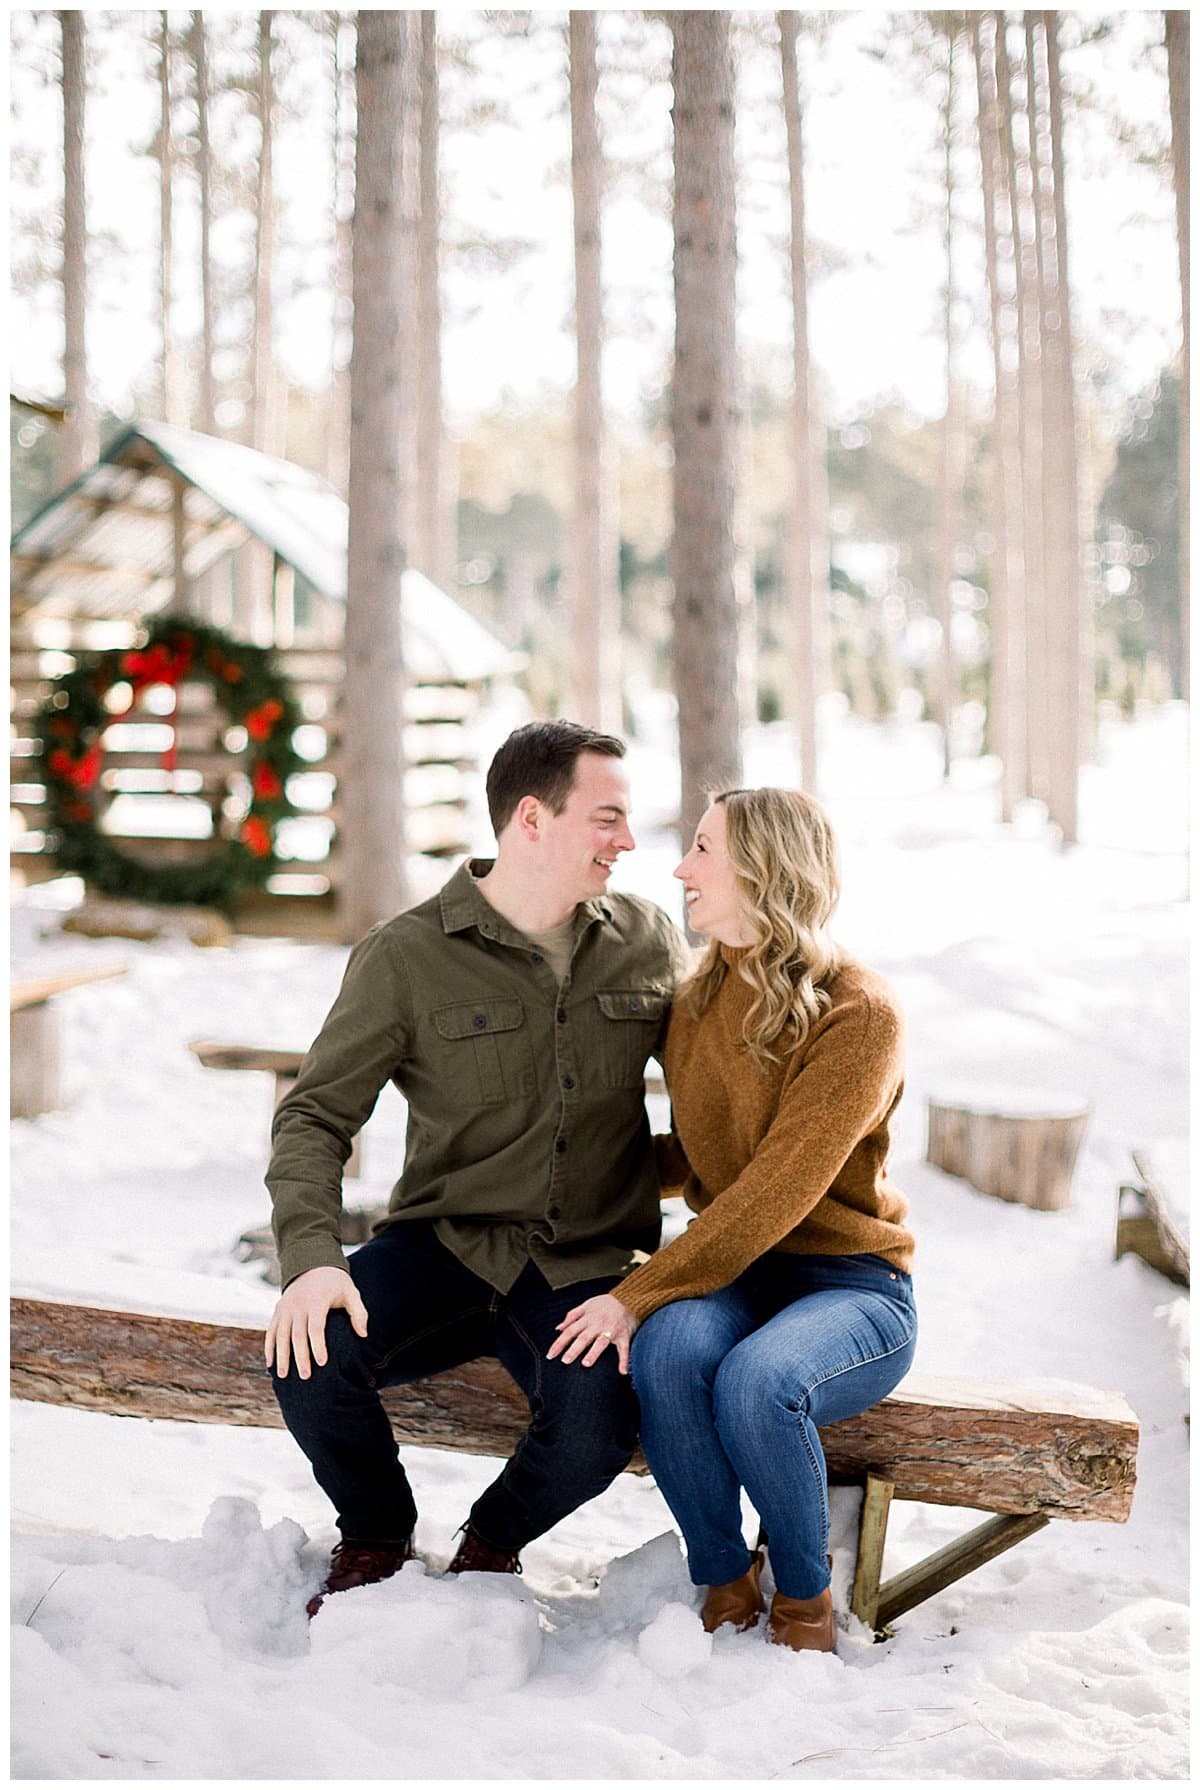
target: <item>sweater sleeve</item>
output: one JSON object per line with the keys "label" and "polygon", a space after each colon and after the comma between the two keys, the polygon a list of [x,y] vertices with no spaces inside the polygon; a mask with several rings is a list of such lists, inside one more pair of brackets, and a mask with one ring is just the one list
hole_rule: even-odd
{"label": "sweater sleeve", "polygon": [[615,1294],[640,1321],[664,1304],[709,1293],[729,1284],[759,1257],[787,1236],[824,1197],[857,1144],[885,1119],[901,1085],[901,1022],[896,1010],[867,999],[862,1005],[829,1014],[798,1067],[786,1077],[776,1114],[745,1169],[678,1236],[623,1281]]}
{"label": "sweater sleeve", "polygon": [[283,1288],[300,1273],[317,1266],[348,1267],[341,1245],[342,1172],[355,1136],[370,1116],[381,1091],[408,1053],[413,1003],[399,948],[377,927],[353,948],[337,998],[302,1064],[296,1083],[277,1109],[272,1126],[273,1149],[266,1180],[273,1207],[273,1229],[279,1253]]}

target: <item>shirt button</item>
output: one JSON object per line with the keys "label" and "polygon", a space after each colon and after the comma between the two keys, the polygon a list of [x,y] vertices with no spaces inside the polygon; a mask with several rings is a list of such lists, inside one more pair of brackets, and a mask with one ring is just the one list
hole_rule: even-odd
{"label": "shirt button", "polygon": [[556,1153],[561,1154],[565,1152],[567,1147],[566,1139],[560,1138],[555,1143],[555,1149]]}
{"label": "shirt button", "polygon": [[636,1012],[640,1010],[640,1002],[637,1000],[630,1000],[628,1004],[629,1011]]}
{"label": "shirt button", "polygon": [[553,1205],[548,1208],[548,1216],[552,1219],[558,1219],[561,1215],[561,1209],[558,1205]]}
{"label": "shirt button", "polygon": [[535,965],[539,965],[543,963],[544,959],[543,955],[537,952],[532,952],[531,960]]}
{"label": "shirt button", "polygon": [[474,1026],[478,1029],[484,1029],[486,1026],[486,1016],[482,1014],[475,1014],[473,1022]]}
{"label": "shirt button", "polygon": [[574,1078],[570,1076],[563,1077],[563,1087],[567,1090],[573,1090],[576,1084]]}
{"label": "shirt button", "polygon": [[889,1279],[896,1280],[898,1277],[896,1273],[892,1272],[889,1276]]}
{"label": "shirt button", "polygon": [[561,1008],[557,1010],[556,1017],[558,1024],[565,1024],[567,1020],[567,1014],[565,1010]]}

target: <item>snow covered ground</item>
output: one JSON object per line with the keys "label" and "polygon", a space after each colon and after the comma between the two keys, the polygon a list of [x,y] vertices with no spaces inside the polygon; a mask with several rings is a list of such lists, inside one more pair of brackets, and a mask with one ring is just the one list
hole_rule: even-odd
{"label": "snow covered ground", "polygon": [[[830,717],[828,797],[845,849],[841,940],[894,980],[909,1016],[909,1077],[893,1162],[918,1234],[919,1371],[1071,1379],[1123,1391],[1142,1422],[1138,1494],[1127,1526],[1058,1523],[906,1616],[882,1645],[852,1622],[835,1657],[784,1654],[755,1634],[704,1636],[669,1516],[653,1484],[630,1476],[527,1550],[523,1580],[439,1579],[458,1525],[495,1463],[432,1451],[409,1451],[423,1556],[392,1581],[332,1600],[310,1627],[302,1612],[333,1538],[331,1513],[286,1434],[127,1420],[22,1403],[12,1410],[14,1775],[42,1779],[1154,1779],[1187,1777],[1187,1298],[1135,1258],[1112,1262],[1115,1189],[1138,1142],[1181,1162],[1187,1137],[1186,734],[1179,707],[1103,728],[1098,764],[1085,771],[1083,845],[1058,851],[1032,805],[1009,829],[995,823],[991,764],[967,761],[944,788],[928,729],[866,727]],[[226,952],[61,936],[49,891],[35,892],[13,912],[13,955],[21,971],[120,960],[128,976],[65,997],[65,1110],[13,1126],[13,1279],[20,1292],[263,1323],[275,1296],[230,1252],[239,1231],[267,1216],[261,1180],[270,1101],[268,1079],[203,1071],[185,1048],[190,1037],[307,1044],[336,989],[345,953],[315,944],[242,939]],[[1038,1213],[992,1201],[922,1163],[924,1096],[946,1078],[1081,1092],[1095,1105],[1068,1212]],[[661,753],[642,747],[631,756],[644,840],[620,878],[678,912],[666,819],[675,775]],[[887,1571],[898,1570],[980,1519],[970,1513],[901,1505],[894,1508]],[[385,1197],[403,1137],[403,1105],[389,1090],[366,1132],[361,1200]],[[835,1589],[846,1594],[857,1493],[835,1493]],[[788,780],[780,737],[764,729],[750,750],[747,781]]]}

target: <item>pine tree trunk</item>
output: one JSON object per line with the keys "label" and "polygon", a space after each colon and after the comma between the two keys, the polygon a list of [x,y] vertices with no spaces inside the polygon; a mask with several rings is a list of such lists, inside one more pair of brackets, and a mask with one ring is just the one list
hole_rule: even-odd
{"label": "pine tree trunk", "polygon": [[85,172],[86,91],[86,47],[84,14],[80,11],[60,11],[62,59],[64,194],[62,243],[64,332],[64,381],[67,415],[60,437],[58,473],[61,484],[68,484],[93,462],[97,453],[97,432],[89,401],[86,335],[87,289],[87,242]]}
{"label": "pine tree trunk", "polygon": [[353,239],[353,346],[351,368],[348,579],[339,786],[343,879],[340,910],[341,933],[348,941],[404,906],[407,898],[405,806],[403,796],[404,661],[400,587],[408,556],[404,530],[412,471],[413,312],[416,292],[419,15],[411,11],[363,11],[358,14],[356,187]]}
{"label": "pine tree trunk", "polygon": [[1045,63],[1034,89],[1043,93],[1040,165],[1049,173],[1041,209],[1045,270],[1043,353],[1046,400],[1045,508],[1047,587],[1055,601],[1048,650],[1054,746],[1049,817],[1060,827],[1064,844],[1078,838],[1078,779],[1094,685],[1091,630],[1085,623],[1076,404],[1074,386],[1061,97],[1056,13],[1042,12],[1030,40],[1030,64]]}
{"label": "pine tree trunk", "polygon": [[602,270],[602,150],[597,115],[597,13],[573,10],[568,13],[569,74],[577,374],[573,404],[574,487],[569,558],[573,713],[582,723],[613,731],[622,725],[616,544],[613,539],[602,384],[604,333]]}
{"label": "pine tree trunk", "polygon": [[1033,173],[1013,98],[1013,76],[1008,57],[1004,13],[996,13],[996,69],[1012,231],[1017,321],[1020,495],[1025,621],[1023,643],[1027,697],[1027,783],[1024,793],[1049,803],[1051,726],[1046,670],[1048,642],[1042,520],[1042,404],[1039,319],[1040,307],[1036,236],[1031,224],[1032,201],[1023,204],[1023,195],[1033,193]]}
{"label": "pine tree trunk", "polygon": [[162,415],[169,424],[186,427],[188,419],[182,364],[173,324],[174,190],[175,155],[171,91],[172,55],[168,12],[159,14],[160,125],[158,151],[160,182],[160,282]]}
{"label": "pine tree trunk", "polygon": [[275,215],[273,167],[273,133],[272,12],[260,12],[258,36],[258,111],[261,135],[257,170],[254,299],[252,446],[275,457],[284,454],[284,423],[273,350],[274,313],[272,288],[274,259]]}
{"label": "pine tree trunk", "polygon": [[330,406],[327,440],[326,477],[344,497],[347,491],[350,420],[349,336],[352,307],[352,275],[351,220],[353,208],[355,140],[351,117],[354,108],[353,25],[348,15],[335,11],[331,16],[334,94],[334,148],[332,220],[334,243],[334,283],[330,354]]}
{"label": "pine tree trunk", "polygon": [[206,433],[216,433],[216,390],[213,364],[214,354],[215,317],[211,252],[211,235],[213,190],[211,148],[209,137],[208,77],[204,15],[201,10],[192,13],[192,45],[197,111],[198,174],[200,193],[200,242],[202,319],[200,361],[200,429]]}
{"label": "pine tree trunk", "polygon": [[953,136],[954,62],[957,22],[951,19],[946,32],[947,72],[944,113],[945,191],[945,287],[946,408],[943,423],[939,471],[938,526],[934,571],[933,610],[940,627],[940,640],[933,680],[933,714],[942,734],[944,775],[949,776],[951,761],[951,731],[957,694],[952,634],[951,584],[955,573],[955,557],[961,497],[962,433],[962,401],[956,374],[957,347],[955,314]]}
{"label": "pine tree trunk", "polygon": [[735,464],[734,562],[734,591],[737,621],[738,715],[741,735],[758,723],[758,620],[755,578],[756,566],[754,498],[754,444],[753,423],[748,408],[744,408],[738,433]]}
{"label": "pine tree trunk", "polygon": [[1001,279],[1002,241],[998,217],[1004,215],[1003,201],[1007,188],[998,111],[995,48],[995,17],[986,43],[982,27],[989,15],[974,12],[967,14],[975,62],[986,259],[994,385],[993,436],[991,462],[991,506],[994,541],[990,598],[991,672],[989,727],[992,748],[1001,760],[1001,818],[1010,822],[1017,801],[1026,792],[1026,693],[1023,644],[1024,616],[1018,482],[1019,458],[1016,401],[1013,380],[1005,363],[1005,299]]}
{"label": "pine tree trunk", "polygon": [[[258,79],[257,102],[260,136],[255,195],[254,324],[250,353],[251,394],[249,435],[252,447],[271,456],[283,455],[283,424],[273,352],[273,279],[274,241],[272,12],[258,13]],[[259,645],[270,646],[276,638],[275,595],[276,568],[274,554],[268,543],[251,539],[242,550],[247,582],[247,635]]]}
{"label": "pine tree trunk", "polygon": [[1190,14],[1184,11],[1169,11],[1164,14],[1168,67],[1173,167],[1181,293],[1182,333],[1179,394],[1180,565],[1181,569],[1179,663],[1172,669],[1175,691],[1186,699],[1190,689],[1190,284],[1189,265],[1190,243],[1190,115],[1189,92],[1190,62]]}
{"label": "pine tree trunk", "polygon": [[799,14],[792,10],[777,14],[781,39],[782,87],[787,142],[790,213],[790,264],[793,335],[792,465],[793,477],[785,559],[794,670],[792,699],[802,782],[811,793],[819,788],[817,703],[830,678],[828,633],[829,561],[824,492],[825,474],[824,431],[820,424],[809,348],[807,293],[807,245],[805,220],[803,126],[797,58]]}
{"label": "pine tree trunk", "polygon": [[441,227],[439,177],[439,87],[437,53],[437,14],[431,10],[420,12],[421,33],[419,186],[420,190],[417,323],[418,386],[416,432],[415,518],[413,532],[413,563],[442,588],[452,588],[454,553],[447,484],[442,369],[442,318],[440,280]]}
{"label": "pine tree trunk", "polygon": [[734,531],[737,416],[736,409],[734,139],[734,74],[728,13],[682,11],[669,15],[673,36],[675,354],[671,414],[674,454],[671,568],[674,588],[675,675],[679,714],[682,837],[688,844],[705,803],[705,786],[724,786],[741,778],[737,690],[737,619],[734,589]]}

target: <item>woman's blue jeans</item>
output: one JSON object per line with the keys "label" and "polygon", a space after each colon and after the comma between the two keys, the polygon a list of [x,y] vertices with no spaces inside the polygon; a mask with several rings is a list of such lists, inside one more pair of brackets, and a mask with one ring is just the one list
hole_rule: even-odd
{"label": "woman's blue jeans", "polygon": [[812,1598],[828,1585],[829,1512],[826,1467],[817,1428],[864,1411],[891,1392],[912,1365],[917,1318],[910,1277],[874,1255],[828,1256],[771,1253],[759,1259],[731,1285],[707,1296],[665,1305],[644,1321],[633,1339],[631,1370],[640,1405],[642,1451],[685,1538],[692,1583],[709,1586],[727,1583],[745,1574],[752,1557],[743,1537],[740,1496],[743,1487],[767,1531],[775,1587],[789,1597]]}

